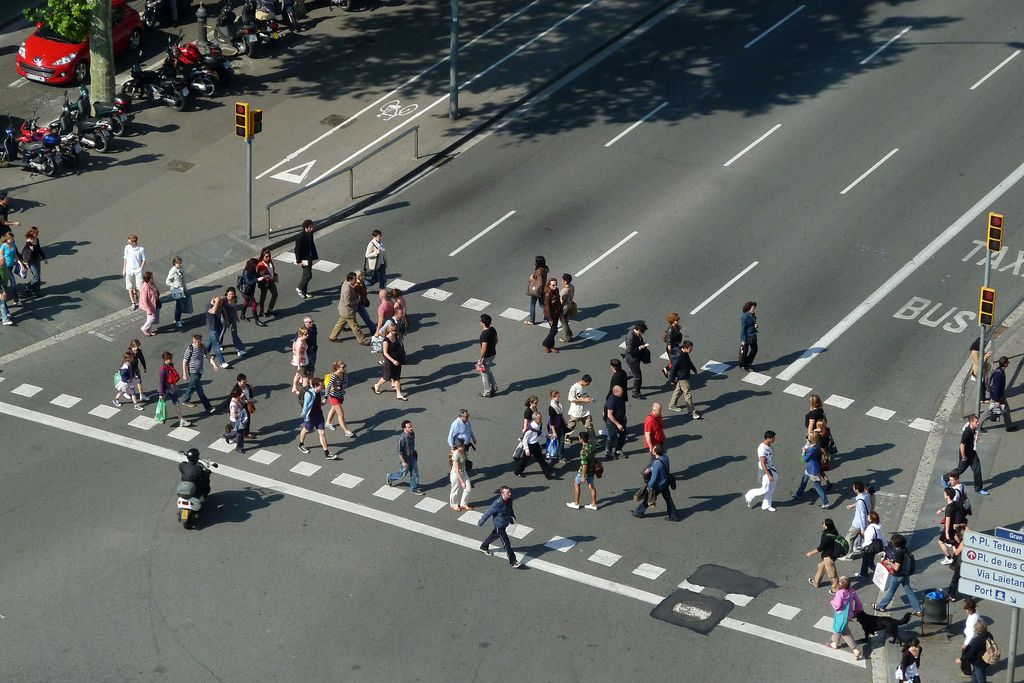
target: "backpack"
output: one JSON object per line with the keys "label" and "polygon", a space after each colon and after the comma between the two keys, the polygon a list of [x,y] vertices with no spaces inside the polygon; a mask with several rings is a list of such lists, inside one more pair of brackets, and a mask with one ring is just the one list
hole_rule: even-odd
{"label": "backpack", "polygon": [[850,543],[848,539],[843,536],[838,535],[833,537],[833,542],[839,557],[847,556],[850,552]]}
{"label": "backpack", "polygon": [[910,551],[905,551],[905,563],[906,565],[904,569],[903,575],[909,577],[916,573],[916,560],[914,556]]}
{"label": "backpack", "polygon": [[168,370],[166,376],[166,380],[169,385],[175,385],[181,379],[179,374],[176,369],[173,365],[168,365]]}
{"label": "backpack", "polygon": [[237,291],[241,292],[245,289],[244,285],[245,281],[244,275],[244,271],[236,277],[236,287]]}
{"label": "backpack", "polygon": [[963,523],[966,523],[966,518],[972,515],[972,506],[968,498],[965,493],[961,493],[959,501],[964,515]]}
{"label": "backpack", "polygon": [[995,640],[989,635],[986,641],[984,653],[982,655],[982,660],[989,666],[993,665],[999,662],[1001,658],[1001,652]]}
{"label": "backpack", "polygon": [[333,372],[329,372],[324,375],[323,385],[325,388],[325,390],[329,390],[329,389],[333,375]]}

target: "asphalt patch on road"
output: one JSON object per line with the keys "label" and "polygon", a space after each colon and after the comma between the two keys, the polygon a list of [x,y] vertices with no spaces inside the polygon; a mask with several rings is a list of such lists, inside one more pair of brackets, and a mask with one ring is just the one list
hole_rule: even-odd
{"label": "asphalt patch on road", "polygon": [[738,594],[756,597],[767,589],[778,587],[775,583],[763,578],[750,576],[728,568],[717,565],[708,564],[700,566],[687,580],[689,583],[716,589],[726,594]]}
{"label": "asphalt patch on road", "polygon": [[678,589],[669,595],[651,611],[651,617],[706,635],[726,617],[734,606],[731,602],[707,595],[695,593],[686,589]]}

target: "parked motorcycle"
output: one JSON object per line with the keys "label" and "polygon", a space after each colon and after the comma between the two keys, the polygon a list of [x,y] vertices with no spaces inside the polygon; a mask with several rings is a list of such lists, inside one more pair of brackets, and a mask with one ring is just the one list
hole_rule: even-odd
{"label": "parked motorcycle", "polygon": [[72,134],[76,135],[82,146],[104,153],[108,151],[112,144],[114,135],[110,121],[103,119],[93,119],[83,116],[80,109],[72,109],[66,91],[61,115],[50,124],[50,130],[58,134],[63,139]]}
{"label": "parked motorcycle", "polygon": [[[183,528],[191,530],[199,524],[202,505],[206,500],[206,496],[200,496],[196,486],[193,482],[181,481],[176,488],[177,500],[177,511],[176,516]],[[218,464],[209,460],[199,459],[198,463],[208,472],[217,468]]]}
{"label": "parked motorcycle", "polygon": [[121,94],[138,99],[149,99],[162,102],[176,111],[183,111],[192,97],[192,92],[182,78],[165,74],[162,69],[158,71],[147,71],[143,69],[141,61],[142,54],[140,50],[138,61],[131,67],[131,77],[121,85]]}
{"label": "parked motorcycle", "polygon": [[100,101],[91,104],[88,87],[84,83],[80,87],[80,93],[78,99],[70,104],[72,115],[77,118],[80,114],[87,116],[94,106],[97,120],[108,122],[113,135],[118,137],[123,136],[129,123],[134,120],[134,114],[129,112],[132,102],[131,97],[121,95],[115,96],[113,103]]}
{"label": "parked motorcycle", "polygon": [[257,6],[255,0],[247,0],[242,4],[241,15],[238,20],[239,32],[242,37],[242,46],[239,50],[240,53],[254,59],[263,51],[262,45],[270,48],[280,37],[280,23],[275,19],[263,19],[257,18]]}
{"label": "parked motorcycle", "polygon": [[229,59],[225,57],[220,47],[211,43],[207,52],[203,53],[194,42],[180,44],[182,37],[180,32],[176,39],[172,39],[176,66],[179,71],[191,68],[202,68],[213,77],[219,86],[226,86],[231,80],[234,74],[233,67]]}
{"label": "parked motorcycle", "polygon": [[0,167],[17,166],[52,177],[63,164],[63,160],[57,150],[60,140],[56,134],[48,133],[41,140],[20,144],[16,130],[8,117],[4,140],[0,146]]}
{"label": "parked motorcycle", "polygon": [[181,78],[194,93],[211,97],[216,93],[217,78],[213,69],[200,65],[193,65],[185,64],[180,60],[174,38],[171,39],[167,49],[165,58],[160,67],[160,71],[166,79]]}

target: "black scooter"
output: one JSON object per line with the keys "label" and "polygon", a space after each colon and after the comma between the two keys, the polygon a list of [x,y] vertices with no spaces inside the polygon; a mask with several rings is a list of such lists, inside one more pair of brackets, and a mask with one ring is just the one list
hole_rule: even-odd
{"label": "black scooter", "polygon": [[147,71],[142,68],[142,54],[140,50],[138,61],[131,67],[131,77],[121,85],[121,94],[136,99],[149,99],[162,102],[176,111],[183,111],[192,98],[192,92],[182,78],[165,75],[162,69],[158,71]]}

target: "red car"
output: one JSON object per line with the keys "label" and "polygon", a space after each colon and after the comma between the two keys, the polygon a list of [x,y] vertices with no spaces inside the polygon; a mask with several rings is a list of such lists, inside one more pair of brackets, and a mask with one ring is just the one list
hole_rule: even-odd
{"label": "red car", "polygon": [[[30,80],[52,84],[80,83],[89,81],[89,47],[88,38],[82,42],[75,43],[55,33],[40,22],[35,32],[19,47],[16,72]],[[141,43],[143,23],[138,12],[126,4],[125,0],[112,0],[112,32],[114,53],[118,54],[126,49],[137,51]]]}

